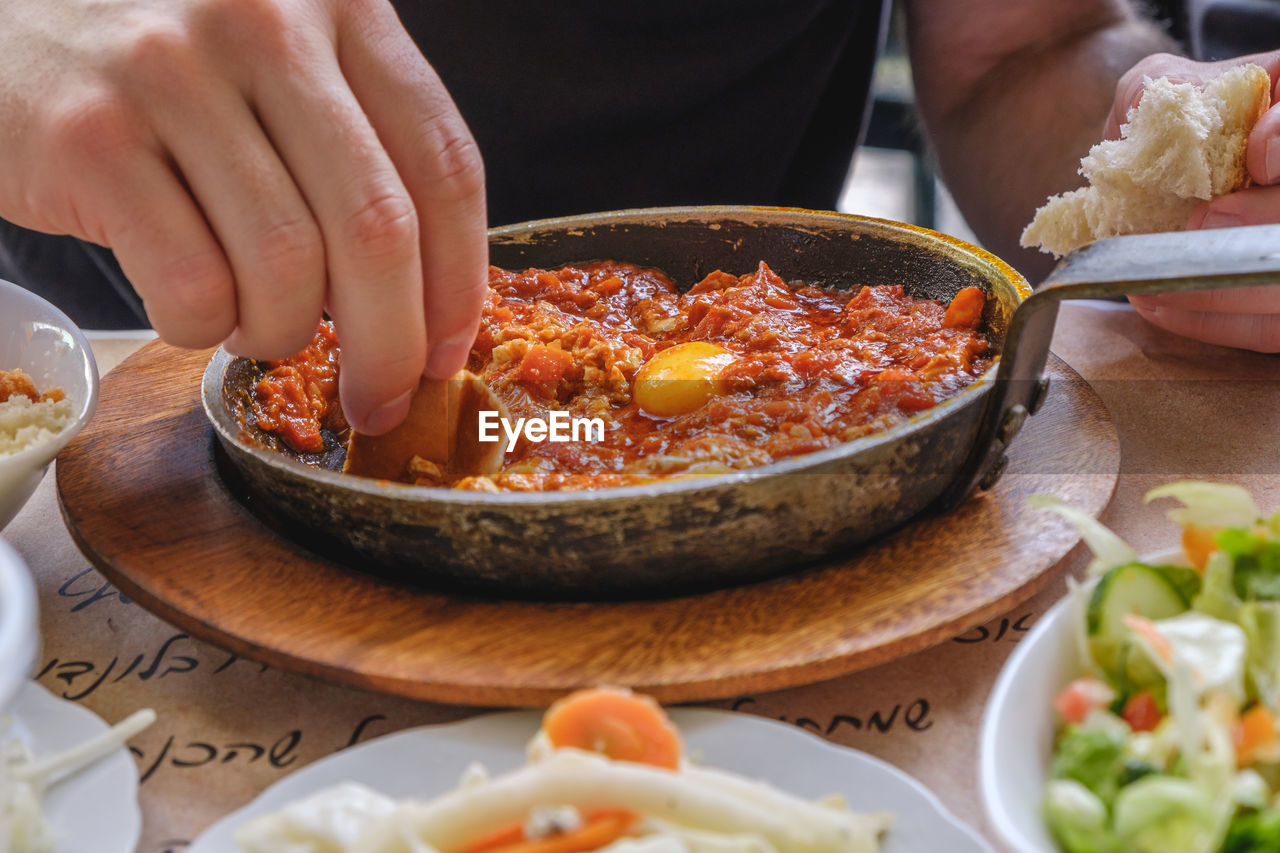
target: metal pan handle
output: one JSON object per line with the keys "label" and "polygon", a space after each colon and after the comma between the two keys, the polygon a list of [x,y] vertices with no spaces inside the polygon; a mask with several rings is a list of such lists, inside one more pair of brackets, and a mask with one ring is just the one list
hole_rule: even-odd
{"label": "metal pan handle", "polygon": [[938,508],[945,511],[958,505],[976,489],[990,487],[1004,470],[1006,448],[1029,415],[1034,414],[1045,398],[1048,383],[1044,369],[1060,302],[1065,300],[1107,298],[1145,293],[1170,293],[1280,284],[1280,224],[1125,236],[1098,241],[1066,256],[1036,291],[1019,306],[1011,319],[994,387],[988,397],[975,443],[956,480],[939,500]]}

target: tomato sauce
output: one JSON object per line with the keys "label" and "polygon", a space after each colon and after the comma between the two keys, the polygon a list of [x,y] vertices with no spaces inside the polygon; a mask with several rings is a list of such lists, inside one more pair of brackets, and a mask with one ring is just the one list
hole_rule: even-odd
{"label": "tomato sauce", "polygon": [[338,385],[340,350],[332,324],[326,321],[321,323],[313,340],[303,351],[285,359],[269,363],[266,372],[255,385],[252,408],[258,428],[275,434],[291,448],[300,453],[320,453],[325,445],[322,428],[327,427],[345,439],[347,428],[338,401]]}
{"label": "tomato sauce", "polygon": [[[980,331],[984,294],[979,288],[964,288],[949,305],[911,297],[896,285],[845,291],[785,282],[762,262],[754,273],[738,276],[716,271],[682,294],[662,273],[622,263],[602,262],[556,270],[490,271],[489,292],[468,368],[485,380],[516,418],[546,418],[551,410],[567,411],[572,417],[603,419],[603,441],[537,442],[521,439],[496,476],[466,478],[447,485],[480,490],[591,489],[726,472],[816,451],[886,428],[951,397],[984,373],[990,364],[990,344]],[[258,423],[301,452],[322,445],[321,428],[337,409],[337,345],[328,322],[305,353],[271,365],[255,390]],[[698,408],[675,417],[654,417],[634,400],[635,375],[655,353],[694,340],[712,343],[733,355],[714,378],[716,392]]]}

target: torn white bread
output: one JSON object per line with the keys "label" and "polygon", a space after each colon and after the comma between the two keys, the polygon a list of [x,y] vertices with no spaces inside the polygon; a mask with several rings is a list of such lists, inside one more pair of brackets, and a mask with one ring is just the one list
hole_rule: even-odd
{"label": "torn white bread", "polygon": [[1089,181],[1087,186],[1048,199],[1022,234],[1021,243],[1060,256],[1095,240],[1118,235],[1181,230],[1198,204],[1245,187],[1248,181],[1245,159],[1249,132],[1270,104],[1271,81],[1265,69],[1251,64],[1234,67],[1200,86],[1190,83],[1174,83],[1166,78],[1146,79],[1139,105],[1129,111],[1119,139],[1100,142],[1082,159],[1079,173]]}

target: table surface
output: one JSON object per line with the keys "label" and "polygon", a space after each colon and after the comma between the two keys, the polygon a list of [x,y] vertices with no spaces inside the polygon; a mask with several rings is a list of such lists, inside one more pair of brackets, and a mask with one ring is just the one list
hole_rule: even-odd
{"label": "table surface", "polygon": [[[157,709],[159,722],[131,742],[141,777],[142,853],[178,852],[205,827],[286,774],[345,746],[400,729],[468,717],[482,709],[436,705],[338,687],[262,666],[191,638],[130,602],[98,575],[71,542],[58,513],[53,477],[49,476],[24,510],[2,533],[25,558],[36,576],[41,608],[43,643],[36,678],[57,695],[86,705],[112,723],[143,705]],[[1142,494],[1157,484],[1190,477],[1239,483],[1252,491],[1261,507],[1280,505],[1280,358],[1198,344],[1156,331],[1123,304],[1087,302],[1063,306],[1052,350],[1089,381],[1107,405],[1121,438],[1123,459],[1115,500],[1103,519],[1142,553],[1174,545],[1177,530],[1163,518],[1164,508],[1142,505]],[[1064,577],[1081,574],[1088,556],[1079,548],[1053,570],[1056,577],[1045,591],[1004,615],[926,651],[838,679],[773,693],[744,696],[710,705],[780,719],[887,760],[922,780],[954,813],[990,837],[977,787],[977,734],[987,695],[1001,666],[1020,638],[1064,591]],[[92,341],[103,373],[146,341],[138,336],[98,335]]]}

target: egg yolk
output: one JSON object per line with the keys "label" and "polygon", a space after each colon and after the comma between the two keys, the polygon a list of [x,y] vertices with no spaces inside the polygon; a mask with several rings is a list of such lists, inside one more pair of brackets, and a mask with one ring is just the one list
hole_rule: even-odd
{"label": "egg yolk", "polygon": [[660,417],[674,417],[695,411],[714,396],[722,392],[717,377],[722,370],[736,360],[737,356],[723,347],[707,342],[696,341],[678,344],[654,354],[635,375],[634,396],[639,408],[648,414]]}

